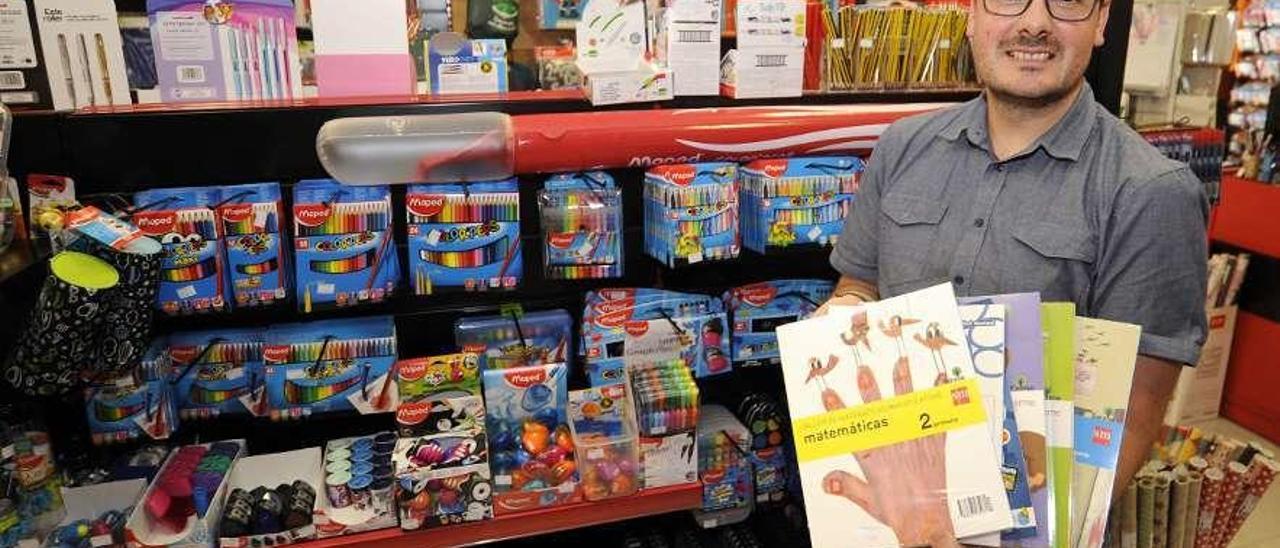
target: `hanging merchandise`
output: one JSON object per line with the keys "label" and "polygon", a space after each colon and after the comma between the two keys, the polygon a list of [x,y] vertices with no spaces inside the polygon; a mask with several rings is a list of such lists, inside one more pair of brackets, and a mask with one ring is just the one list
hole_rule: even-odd
{"label": "hanging merchandise", "polygon": [[516,0],[476,0],[468,2],[468,9],[467,34],[476,38],[493,38],[505,40],[509,43],[514,40],[519,30],[520,5]]}
{"label": "hanging merchandise", "polygon": [[234,304],[238,308],[267,306],[286,299],[289,293],[290,269],[280,224],[283,217],[283,203],[279,183],[256,183],[221,187],[221,199],[216,209],[224,238],[225,258]]}
{"label": "hanging merchandise", "polygon": [[780,363],[775,330],[779,326],[806,318],[830,298],[835,284],[824,280],[774,280],[737,287],[725,292],[723,299],[732,319],[732,357],[735,367],[747,367],[765,365],[775,365]]}
{"label": "hanging merchandise", "polygon": [[456,345],[464,351],[479,356],[481,370],[503,369],[557,363],[562,363],[569,367],[573,364],[573,353],[570,349],[573,321],[564,309],[525,313],[510,311],[506,315],[458,319],[454,328]]}
{"label": "hanging merchandise", "polygon": [[645,223],[645,248],[647,253],[670,267],[691,265],[704,261],[723,260],[737,258],[740,250],[738,211],[737,165],[732,163],[669,164],[650,168],[645,175],[644,197]]}
{"label": "hanging merchandise", "polygon": [[483,372],[483,382],[486,407],[486,423],[492,450],[490,464],[493,470],[494,512],[498,516],[577,501],[579,495],[577,470],[572,436],[566,417],[568,368],[562,363],[498,370],[491,369]]}
{"label": "hanging merchandise", "polygon": [[409,188],[406,197],[408,225],[409,261],[415,295],[430,295],[439,287],[462,287],[468,290],[513,289],[519,284],[523,273],[523,257],[521,241],[518,183],[514,178],[498,182],[453,185],[414,185]]}
{"label": "hanging merchandise", "polygon": [[863,162],[858,157],[795,157],[786,159],[757,160],[741,167],[743,234],[744,246],[761,254],[799,245],[834,246],[842,230],[845,217],[856,193]]}
{"label": "hanging merchandise", "polygon": [[226,311],[229,307],[226,297],[229,290],[221,248],[221,235],[214,210],[221,196],[216,188],[193,188],[184,188],[147,190],[135,194],[132,220],[144,235],[156,238],[163,246],[157,308],[170,315]]}
{"label": "hanging merchandise", "polygon": [[171,361],[164,339],[158,339],[140,360],[135,374],[131,372],[117,378],[105,378],[85,389],[85,410],[92,442],[96,445],[121,444],[144,440],[165,440],[176,431],[180,423],[176,399],[173,394],[173,385],[170,381]]}
{"label": "hanging merchandise", "polygon": [[621,188],[615,185],[613,178],[603,171],[552,175],[538,195],[544,244],[544,269],[546,277],[552,279],[580,279],[621,277],[623,273],[623,229]]}
{"label": "hanging merchandise", "polygon": [[225,415],[238,415],[265,416],[267,412],[266,384],[263,366],[263,335],[261,330],[245,329],[227,329],[210,331],[177,333],[169,337],[168,353],[172,363],[171,382],[182,420],[210,419]]}
{"label": "hanging merchandise", "polygon": [[365,414],[393,412],[398,406],[399,395],[392,369],[396,359],[396,334],[394,324],[389,316],[332,320],[274,326],[268,332],[263,350],[269,407],[272,420],[300,419],[315,414],[349,411]]}
{"label": "hanging merchandise", "polygon": [[393,244],[390,193],[386,186],[348,187],[331,180],[304,180],[294,187],[293,214],[297,276],[295,281],[299,308],[303,313],[384,301],[393,295],[400,278],[399,254]]}
{"label": "hanging merchandise", "polygon": [[626,383],[569,391],[568,417],[573,436],[582,492],[585,499],[591,501],[630,495],[639,490],[639,453],[634,414],[628,398]]}
{"label": "hanging merchandise", "polygon": [[644,288],[621,288],[587,292],[582,328],[583,353],[586,357],[586,371],[592,386],[616,383],[623,379],[626,365],[681,361],[698,378],[732,371],[732,365],[728,356],[727,319],[722,300],[710,296]]}

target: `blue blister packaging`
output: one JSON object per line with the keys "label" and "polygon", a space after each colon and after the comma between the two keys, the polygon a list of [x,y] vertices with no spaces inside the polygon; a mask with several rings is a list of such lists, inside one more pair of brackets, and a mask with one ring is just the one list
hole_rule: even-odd
{"label": "blue blister packaging", "polygon": [[345,186],[329,179],[300,181],[294,188],[293,217],[296,264],[296,289],[299,308],[304,313],[383,301],[393,295],[400,278],[400,268],[391,230],[392,218],[390,191],[386,186]]}
{"label": "blue blister packaging", "polygon": [[740,250],[737,171],[737,164],[720,162],[716,163],[675,164],[656,166],[646,171],[644,183],[645,249],[647,254],[670,267],[684,266],[705,261],[736,259]]}
{"label": "blue blister packaging", "polygon": [[140,440],[165,440],[176,430],[180,422],[168,375],[170,362],[164,339],[157,339],[143,356],[136,376],[131,374],[118,379],[107,380],[85,389],[86,417],[93,444],[100,445],[130,442]]}
{"label": "blue blister packaging", "polygon": [[834,246],[842,230],[845,217],[856,192],[863,166],[861,158],[850,157],[804,157],[757,160],[740,167],[743,246],[761,254],[796,245]]}
{"label": "blue blister packaging", "polygon": [[626,363],[631,362],[655,363],[681,360],[698,378],[727,373],[732,370],[729,356],[728,319],[721,299],[711,296],[645,288],[613,288],[587,293],[582,326],[582,353],[586,358],[586,372],[592,387],[623,381]]}
{"label": "blue blister packaging", "polygon": [[575,461],[573,437],[568,422],[567,367],[562,363],[535,366],[486,370],[481,373],[486,411],[486,425],[490,446],[490,464],[494,480],[494,515],[501,515],[574,501],[580,497],[577,487],[578,475]]}
{"label": "blue blister packaging", "polygon": [[520,233],[519,193],[516,179],[482,183],[411,185],[406,193],[407,227],[410,268],[415,295],[429,295],[440,287],[460,287],[469,290],[514,289],[518,284],[523,273],[523,258]]}
{"label": "blue blister packaging", "polygon": [[549,178],[538,196],[543,240],[544,272],[548,279],[589,279],[618,277],[623,275],[623,223],[621,190],[610,176],[603,172],[592,172],[557,174]]}
{"label": "blue blister packaging", "polygon": [[263,330],[243,329],[225,329],[205,331],[176,333],[170,336],[168,350],[172,364],[171,380],[180,415],[185,420],[216,418],[225,415],[245,415],[262,416],[266,413],[265,384],[262,356],[263,346]]}
{"label": "blue blister packaging", "polygon": [[220,200],[220,191],[216,188],[172,188],[147,190],[134,194],[135,211],[131,220],[145,235],[153,237],[162,244],[161,270],[157,298],[157,308],[167,314],[172,315],[226,311],[231,307],[227,297],[230,292],[230,283],[226,271],[221,245],[221,234],[214,209]]}
{"label": "blue blister packaging", "polygon": [[775,330],[778,326],[804,319],[830,298],[834,287],[833,282],[822,280],[773,280],[733,288],[724,294],[724,300],[732,318],[732,357],[735,367],[745,367],[780,364],[779,355]]}
{"label": "blue blister packaging", "polygon": [[274,305],[289,297],[292,273],[280,226],[284,213],[281,191],[278,183],[268,182],[221,187],[221,198],[216,212],[224,238],[225,262],[229,278],[234,306],[240,308]]}
{"label": "blue blister packaging", "polygon": [[291,420],[324,413],[350,411],[361,414],[390,413],[396,410],[399,398],[393,367],[396,360],[396,333],[392,318],[387,316],[322,321],[274,326],[267,332],[267,343],[263,350],[265,364],[270,418],[274,420]]}
{"label": "blue blister packaging", "polygon": [[455,324],[455,343],[463,351],[477,354],[480,358],[481,370],[500,369],[556,363],[563,363],[572,368],[572,354],[570,350],[573,321],[565,310],[550,310],[519,314],[514,312],[503,315],[459,319]]}

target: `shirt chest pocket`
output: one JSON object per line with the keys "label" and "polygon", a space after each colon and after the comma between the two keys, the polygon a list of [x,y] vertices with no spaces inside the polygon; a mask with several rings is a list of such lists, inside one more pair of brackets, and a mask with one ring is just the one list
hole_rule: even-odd
{"label": "shirt chest pocket", "polygon": [[1064,300],[1083,303],[1089,291],[1097,252],[1097,242],[1089,228],[1082,225],[1068,224],[1050,221],[1023,220],[1013,227],[1012,236],[1015,241],[1013,251],[1003,266],[1004,288],[1010,291],[1040,291],[1043,301]]}
{"label": "shirt chest pocket", "polygon": [[925,266],[937,262],[932,260],[938,240],[938,230],[948,208],[947,203],[933,198],[927,198],[910,194],[894,193],[884,195],[880,203],[883,215],[880,221],[879,269],[880,283],[893,294],[897,294],[900,289],[920,285],[921,280],[934,276]]}

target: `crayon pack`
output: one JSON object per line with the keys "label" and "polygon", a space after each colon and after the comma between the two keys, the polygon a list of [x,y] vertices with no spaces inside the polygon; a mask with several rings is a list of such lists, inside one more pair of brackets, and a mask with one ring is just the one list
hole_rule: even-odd
{"label": "crayon pack", "polygon": [[282,194],[278,183],[255,183],[222,187],[217,216],[224,236],[225,262],[230,281],[232,297],[237,308],[271,305],[287,298],[289,294],[290,271],[280,225],[283,214]]}
{"label": "crayon pack", "polygon": [[266,414],[265,382],[262,362],[263,340],[261,331],[248,329],[226,329],[222,330],[177,333],[169,337],[168,353],[172,363],[171,380],[180,414],[184,420],[215,418],[222,415],[245,415],[262,416]]}
{"label": "crayon pack", "polygon": [[321,413],[351,411],[363,414],[390,412],[397,408],[399,395],[392,369],[396,360],[396,335],[392,318],[385,316],[323,321],[275,326],[268,331],[264,354],[270,415],[273,420],[290,420]]}
{"label": "crayon pack", "polygon": [[744,165],[740,170],[743,244],[758,254],[796,245],[834,246],[843,226],[843,221],[856,191],[863,164],[858,157],[795,157],[797,158],[757,160]]}
{"label": "crayon pack", "polygon": [[538,196],[544,244],[544,267],[548,279],[583,279],[621,277],[623,272],[621,190],[607,173],[591,172],[555,175],[548,179]]}
{"label": "crayon pack", "polygon": [[513,312],[505,315],[459,319],[455,324],[456,345],[465,352],[471,352],[480,356],[480,367],[484,370],[562,363],[571,368],[573,354],[570,350],[573,321],[565,310],[550,310],[521,314]]}
{"label": "crayon pack", "polygon": [[738,257],[740,247],[738,211],[737,165],[732,163],[665,164],[646,171],[644,190],[645,226],[645,252],[670,267],[689,265],[704,261],[730,259]]}
{"label": "crayon pack", "polygon": [[808,316],[830,297],[835,284],[824,280],[775,280],[735,287],[724,294],[724,301],[732,316],[732,359],[735,366],[742,367],[780,364],[775,328],[781,325],[800,320]]}
{"label": "crayon pack", "polygon": [[218,188],[175,188],[146,190],[134,195],[135,211],[131,219],[145,235],[156,238],[162,243],[161,278],[157,298],[157,308],[169,315],[227,311],[230,307],[226,298],[230,287],[220,246],[221,234],[214,209],[220,200]]}
{"label": "crayon pack", "polygon": [[578,495],[577,486],[578,476],[574,459],[574,445],[567,419],[567,367],[563,364],[485,370],[482,374],[494,486],[494,515],[508,514],[575,501]]}
{"label": "crayon pack", "polygon": [[629,380],[636,404],[636,418],[641,436],[665,436],[676,433],[691,431],[697,426],[699,406],[699,389],[689,370],[681,360],[635,365],[628,369]]}
{"label": "crayon pack", "polygon": [[641,364],[681,360],[698,378],[731,372],[732,368],[728,355],[727,318],[722,300],[710,296],[644,288],[621,288],[594,291],[587,294],[582,326],[582,352],[586,357],[586,371],[592,386],[620,382],[627,364]]}
{"label": "crayon pack", "polygon": [[453,185],[411,185],[406,195],[408,227],[409,259],[415,295],[431,295],[436,287],[462,287],[468,290],[512,289],[520,282],[523,269],[519,216],[519,195],[516,179],[502,181]]}
{"label": "crayon pack", "polygon": [[168,378],[170,360],[162,338],[150,347],[142,359],[136,375],[127,375],[119,379],[89,387],[85,389],[86,415],[93,445],[101,445],[130,442],[141,439],[148,440],[166,440],[178,427],[179,419],[176,405]]}
{"label": "crayon pack", "polygon": [[344,186],[331,179],[301,181],[295,186],[293,211],[296,264],[296,288],[299,307],[303,313],[382,301],[393,295],[400,277],[400,266],[391,231],[392,219],[390,192],[386,186]]}

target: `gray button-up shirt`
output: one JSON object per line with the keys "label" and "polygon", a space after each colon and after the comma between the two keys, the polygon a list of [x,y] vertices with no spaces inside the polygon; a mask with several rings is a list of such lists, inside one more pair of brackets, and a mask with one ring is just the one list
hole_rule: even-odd
{"label": "gray button-up shirt", "polygon": [[1038,291],[1044,301],[1073,301],[1081,315],[1142,325],[1141,354],[1194,365],[1207,330],[1204,309],[1206,279],[1208,203],[1202,186],[1186,165],[1166,158],[1096,102],[1087,85],[1061,121],[1024,151],[1002,162],[993,157],[987,132],[986,103],[982,97],[949,109],[900,120],[887,130],[877,144],[830,263],[842,274],[878,284],[881,296],[893,296],[949,280],[961,296]]}

